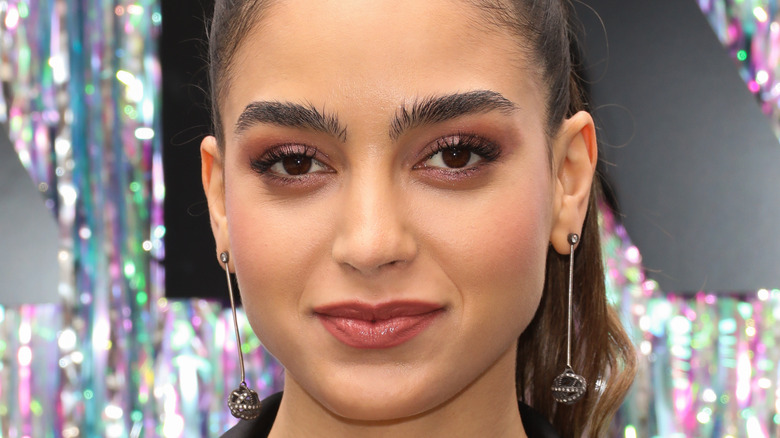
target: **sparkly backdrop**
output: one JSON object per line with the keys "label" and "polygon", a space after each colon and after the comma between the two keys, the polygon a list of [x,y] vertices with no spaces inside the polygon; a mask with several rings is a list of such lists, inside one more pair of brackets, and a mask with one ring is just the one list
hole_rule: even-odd
{"label": "sparkly backdrop", "polygon": [[[218,304],[200,300],[166,300],[163,289],[164,228],[161,205],[165,192],[160,155],[160,71],[156,44],[163,21],[158,1],[84,0],[0,0],[0,123],[8,123],[12,143],[60,227],[60,303],[0,309],[0,438],[43,437],[176,437],[217,436],[232,423],[222,400],[237,382],[237,364],[229,314]],[[686,436],[780,437],[779,348],[780,289],[737,295],[700,293],[688,296],[658,291],[656,284],[644,279],[639,252],[606,209],[601,216],[611,301],[619,308],[640,352],[640,374],[615,423],[615,437]],[[780,134],[780,83],[776,80],[780,42],[776,0],[698,0],[701,7],[737,64],[749,88],[758,97],[776,132]],[[281,388],[282,370],[259,345],[242,314],[240,318],[250,384],[263,396]]]}
{"label": "sparkly backdrop", "polygon": [[[8,123],[12,143],[58,223],[60,232],[60,304],[0,309],[0,437],[177,437],[216,436],[232,423],[222,401],[237,382],[224,377],[237,375],[235,344],[228,315],[218,304],[201,301],[167,301],[163,289],[164,234],[162,203],[165,194],[160,149],[160,65],[156,49],[162,21],[159,1],[49,0],[0,1],[0,78],[3,84],[0,121]],[[243,319],[250,384],[264,395],[279,388],[281,370],[260,347]]]}

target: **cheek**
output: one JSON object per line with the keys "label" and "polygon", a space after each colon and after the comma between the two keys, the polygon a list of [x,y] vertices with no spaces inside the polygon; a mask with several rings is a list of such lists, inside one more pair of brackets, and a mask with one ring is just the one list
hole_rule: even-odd
{"label": "cheek", "polygon": [[546,254],[548,250],[552,209],[550,200],[551,184],[547,175],[540,174],[519,183],[497,185],[476,201],[460,202],[456,199],[439,201],[435,217],[440,218],[428,231],[432,252],[438,263],[459,290],[463,301],[464,317],[485,320],[506,321],[517,321],[511,330],[521,332],[533,316],[540,300],[544,282]]}
{"label": "cheek", "polygon": [[323,214],[333,209],[318,208],[318,203],[283,203],[265,198],[258,189],[257,181],[251,176],[226,182],[226,211],[228,219],[229,239],[243,305],[252,328],[271,352],[275,352],[275,343],[282,345],[297,342],[290,338],[290,325],[295,325],[300,315],[301,297],[311,279],[312,269],[328,250],[328,234],[332,221]]}

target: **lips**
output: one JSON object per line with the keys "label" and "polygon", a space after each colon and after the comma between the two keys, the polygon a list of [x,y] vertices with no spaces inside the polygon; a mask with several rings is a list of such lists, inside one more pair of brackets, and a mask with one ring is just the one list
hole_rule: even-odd
{"label": "lips", "polygon": [[341,342],[351,347],[367,349],[381,349],[393,347],[409,341],[424,331],[443,311],[443,306],[432,303],[420,302],[397,301],[376,305],[353,302],[321,306],[314,309],[315,314],[328,332]]}

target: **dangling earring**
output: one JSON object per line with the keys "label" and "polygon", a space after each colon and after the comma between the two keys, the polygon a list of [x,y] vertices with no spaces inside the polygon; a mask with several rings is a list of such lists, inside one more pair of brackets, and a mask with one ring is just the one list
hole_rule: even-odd
{"label": "dangling earring", "polygon": [[237,418],[246,420],[250,420],[258,417],[260,413],[260,401],[256,392],[248,387],[245,381],[245,374],[243,357],[235,307],[232,286],[228,264],[229,258],[228,252],[222,252],[219,259],[224,263],[232,312],[240,365],[241,377],[241,382],[238,388],[232,391],[227,402],[229,408],[232,415]]}
{"label": "dangling earring", "polygon": [[558,402],[570,405],[579,400],[586,393],[587,385],[585,378],[575,373],[571,366],[571,341],[572,311],[572,294],[574,251],[575,246],[579,241],[579,236],[573,233],[568,235],[568,241],[570,245],[569,275],[568,284],[568,317],[567,340],[567,356],[566,367],[563,373],[555,378],[552,387],[553,398]]}

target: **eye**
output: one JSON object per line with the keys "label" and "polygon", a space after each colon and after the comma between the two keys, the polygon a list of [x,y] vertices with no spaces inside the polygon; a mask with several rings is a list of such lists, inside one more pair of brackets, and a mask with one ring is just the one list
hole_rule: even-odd
{"label": "eye", "polygon": [[484,161],[494,161],[499,156],[499,147],[485,138],[473,135],[455,135],[439,139],[429,146],[429,150],[427,158],[416,167],[421,168],[433,168],[458,170],[471,168],[477,166]]}
{"label": "eye", "polygon": [[303,145],[292,144],[275,147],[256,158],[251,160],[251,166],[258,174],[286,178],[303,177],[310,174],[317,173],[327,173],[332,172],[332,169],[324,164],[319,160],[315,158],[318,153],[316,148]]}
{"label": "eye", "polygon": [[298,176],[307,174],[311,172],[319,172],[327,170],[322,164],[313,158],[303,155],[291,155],[282,158],[269,167],[269,171],[282,175],[291,176]]}
{"label": "eye", "polygon": [[441,149],[429,158],[423,165],[426,167],[436,167],[458,169],[474,165],[482,159],[470,150],[462,147],[447,147],[442,149]]}

